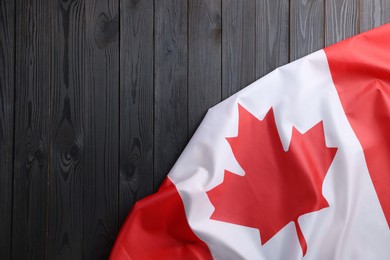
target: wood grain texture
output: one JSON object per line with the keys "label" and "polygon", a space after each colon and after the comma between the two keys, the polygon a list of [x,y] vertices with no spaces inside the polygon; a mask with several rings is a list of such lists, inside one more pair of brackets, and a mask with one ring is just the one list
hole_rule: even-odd
{"label": "wood grain texture", "polygon": [[235,93],[245,87],[256,79],[256,49],[256,16],[255,18],[256,5],[255,0],[248,0],[244,1],[238,0],[227,0],[222,2],[222,24],[223,28],[222,33],[222,98],[224,99]]}
{"label": "wood grain texture", "polygon": [[357,34],[359,32],[358,23],[359,14],[358,9],[359,0],[326,0],[325,19],[326,30],[325,31],[325,45],[327,46]]}
{"label": "wood grain texture", "polygon": [[50,28],[48,0],[17,0],[16,7],[15,70],[15,134],[13,212],[12,231],[12,259],[44,259],[46,254],[47,201],[48,163],[49,149],[49,117],[50,65],[50,38],[47,32]]}
{"label": "wood grain texture", "polygon": [[[80,112],[84,113],[83,129],[84,141],[84,147],[83,194],[83,259],[107,259],[118,231],[118,188],[119,170],[118,165],[119,135],[118,131],[119,121],[119,17],[119,0],[86,0],[85,5],[85,14],[86,18],[85,31],[85,84],[77,85],[84,94],[83,106]],[[77,117],[73,120],[81,121]]]}
{"label": "wood grain texture", "polygon": [[221,0],[194,0],[189,2],[188,11],[188,54],[189,58],[188,77],[188,126],[189,136],[192,136],[198,126],[209,108],[221,101],[221,90],[222,68],[221,64],[222,36],[222,27]]}
{"label": "wood grain texture", "polygon": [[256,1],[256,78],[259,78],[270,72],[276,68],[287,63],[289,60],[289,0],[268,0],[266,1]]}
{"label": "wood grain texture", "polygon": [[187,97],[187,67],[188,63],[187,48],[187,1],[177,0],[159,0],[155,2],[155,87],[154,141],[154,189],[158,188],[187,143]]}
{"label": "wood grain texture", "polygon": [[119,127],[120,137],[120,158],[119,167],[120,171],[119,188],[119,223],[121,225],[135,201],[140,199],[153,192],[153,142],[154,138],[153,134],[154,96],[154,83],[153,79],[154,67],[154,44],[153,37],[154,23],[153,25],[154,5],[153,0],[131,1],[125,0],[121,0],[120,31],[121,38],[120,43],[120,123]]}
{"label": "wood grain texture", "polygon": [[84,57],[85,49],[85,1],[81,0],[53,0],[51,7],[52,23],[51,44],[52,48],[51,107],[51,120],[50,135],[51,139],[50,148],[50,205],[48,215],[49,219],[48,230],[47,255],[49,259],[81,259],[83,246],[83,214],[84,209],[83,200],[84,179],[86,174],[93,174],[85,170],[86,158],[85,152],[89,147],[85,147],[86,139],[84,126],[87,122],[88,116],[85,111],[85,61]]}
{"label": "wood grain texture", "polygon": [[14,43],[15,31],[14,20],[15,18],[14,1],[0,1],[0,213],[0,259],[6,260],[11,258],[12,208],[13,165],[14,113],[14,50],[15,52]]}
{"label": "wood grain texture", "polygon": [[363,32],[373,28],[377,27],[386,23],[390,22],[390,1],[386,0],[360,0],[360,16],[359,25],[360,32]]}
{"label": "wood grain texture", "polygon": [[168,173],[209,108],[276,68],[345,38],[390,21],[390,1],[384,0],[118,0],[0,0],[0,259],[106,259],[111,249],[119,228],[135,202],[156,190]]}
{"label": "wood grain texture", "polygon": [[324,0],[300,0],[298,1],[291,1],[290,14],[290,61],[293,61],[320,49],[324,47],[325,42],[324,31],[324,27],[325,23],[324,18]]}

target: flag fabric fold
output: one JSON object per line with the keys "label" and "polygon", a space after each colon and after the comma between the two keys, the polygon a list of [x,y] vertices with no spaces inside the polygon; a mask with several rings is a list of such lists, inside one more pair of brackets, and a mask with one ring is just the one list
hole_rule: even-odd
{"label": "flag fabric fold", "polygon": [[351,259],[390,259],[390,23],[353,37],[318,51],[277,69],[215,106],[209,109],[204,119],[158,191],[154,194],[136,203],[123,225],[112,250],[110,259]]}

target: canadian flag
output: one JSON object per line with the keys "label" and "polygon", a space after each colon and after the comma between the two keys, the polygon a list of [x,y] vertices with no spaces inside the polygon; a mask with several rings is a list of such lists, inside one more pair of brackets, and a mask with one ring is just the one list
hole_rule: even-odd
{"label": "canadian flag", "polygon": [[163,183],[158,192],[138,202],[130,213],[122,227],[111,254],[110,259],[303,259],[362,259],[367,260],[390,259],[390,24],[351,38],[316,52],[275,70],[219,104],[209,109],[202,123]]}

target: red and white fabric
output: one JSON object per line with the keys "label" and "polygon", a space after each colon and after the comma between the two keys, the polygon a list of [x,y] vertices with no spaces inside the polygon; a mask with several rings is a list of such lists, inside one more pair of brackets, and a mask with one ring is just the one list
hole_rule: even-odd
{"label": "red and white fabric", "polygon": [[[322,259],[353,260],[390,259],[390,23],[326,48],[277,69],[210,109],[158,192],[137,203],[123,225],[111,253],[110,259]],[[284,156],[280,149],[290,156]]]}

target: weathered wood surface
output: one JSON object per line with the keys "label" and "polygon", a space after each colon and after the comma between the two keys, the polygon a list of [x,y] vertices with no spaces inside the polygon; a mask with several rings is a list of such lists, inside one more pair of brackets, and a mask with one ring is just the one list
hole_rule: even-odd
{"label": "weathered wood surface", "polygon": [[222,19],[221,0],[195,0],[189,1],[188,14],[188,107],[188,124],[189,138],[193,134],[207,110],[209,108],[221,101],[222,81]]}
{"label": "weathered wood surface", "polygon": [[119,131],[120,135],[119,150],[119,179],[119,223],[123,222],[128,213],[135,201],[153,192],[154,168],[153,158],[154,150],[154,75],[154,19],[150,19],[154,14],[154,5],[153,0],[133,1],[121,0],[120,27],[120,98],[119,102],[120,106],[120,112]]}
{"label": "weathered wood surface", "polygon": [[15,5],[15,89],[14,106],[15,110],[14,119],[15,123],[14,142],[14,161],[13,194],[12,204],[13,208],[12,225],[12,259],[44,259],[46,254],[48,195],[50,140],[50,106],[49,102],[50,84],[50,35],[48,31],[50,30],[49,7],[48,2],[44,0],[16,0]]}
{"label": "weathered wood surface", "polygon": [[359,9],[358,11],[359,0],[326,0],[325,2],[326,6],[325,11],[326,15],[325,26],[325,45],[329,45],[340,41],[346,38],[353,36],[359,32],[358,23]]}
{"label": "weathered wood surface", "polygon": [[360,0],[360,11],[359,15],[360,33],[365,31],[381,25],[385,23],[390,23],[390,1],[386,0]]}
{"label": "weathered wood surface", "polygon": [[86,0],[85,5],[84,62],[85,83],[80,86],[83,97],[81,111],[85,117],[75,117],[74,120],[80,121],[84,131],[83,147],[73,146],[70,151],[70,155],[74,149],[74,158],[81,158],[81,154],[85,155],[81,174],[82,180],[83,201],[82,222],[83,229],[82,240],[82,254],[85,259],[96,259],[107,258],[114,242],[118,231],[118,207],[119,153],[118,149],[119,135],[118,129],[119,123],[119,108],[118,104],[119,96],[119,0]]}
{"label": "weathered wood surface", "polygon": [[0,213],[0,259],[9,259],[11,255],[12,213],[13,169],[13,151],[14,117],[14,54],[15,52],[14,47],[15,27],[14,20],[15,18],[14,1],[1,1],[0,4]]}
{"label": "weathered wood surface", "polygon": [[255,60],[256,54],[256,5],[255,0],[240,1],[234,0],[225,0],[222,4],[222,98],[224,99],[240,90],[256,79],[256,64]]}
{"label": "weathered wood surface", "polygon": [[290,16],[290,61],[293,61],[315,51],[316,51],[324,47],[325,41],[325,20],[324,0],[298,0],[296,1],[291,1]]}
{"label": "weathered wood surface", "polygon": [[289,62],[289,47],[290,43],[289,26],[290,22],[289,19],[290,1],[286,0],[269,0],[265,1],[256,1],[256,60],[256,79],[261,77],[280,66]]}
{"label": "weathered wood surface", "polygon": [[86,61],[84,57],[86,33],[85,1],[79,0],[70,1],[54,0],[50,4],[51,24],[51,40],[50,44],[51,54],[51,63],[50,116],[49,191],[47,257],[54,260],[58,255],[63,259],[78,259],[82,257],[83,237],[83,181],[87,174],[92,174],[91,169],[85,171],[86,160],[89,155],[86,145],[87,136],[84,126],[88,119],[88,112],[84,109],[86,81],[85,67]]}
{"label": "weathered wood surface", "polygon": [[160,0],[155,2],[155,36],[154,49],[155,53],[154,72],[154,178],[154,187],[156,189],[161,184],[167,173],[173,165],[188,141],[188,74],[188,43],[187,39],[188,23],[188,6],[186,1],[178,0]]}
{"label": "weathered wood surface", "polygon": [[156,190],[169,171],[209,108],[277,67],[338,41],[390,21],[390,3],[385,0],[250,0],[246,1],[232,0],[43,0],[0,0],[0,254],[0,259],[106,259],[119,229],[133,204]]}

